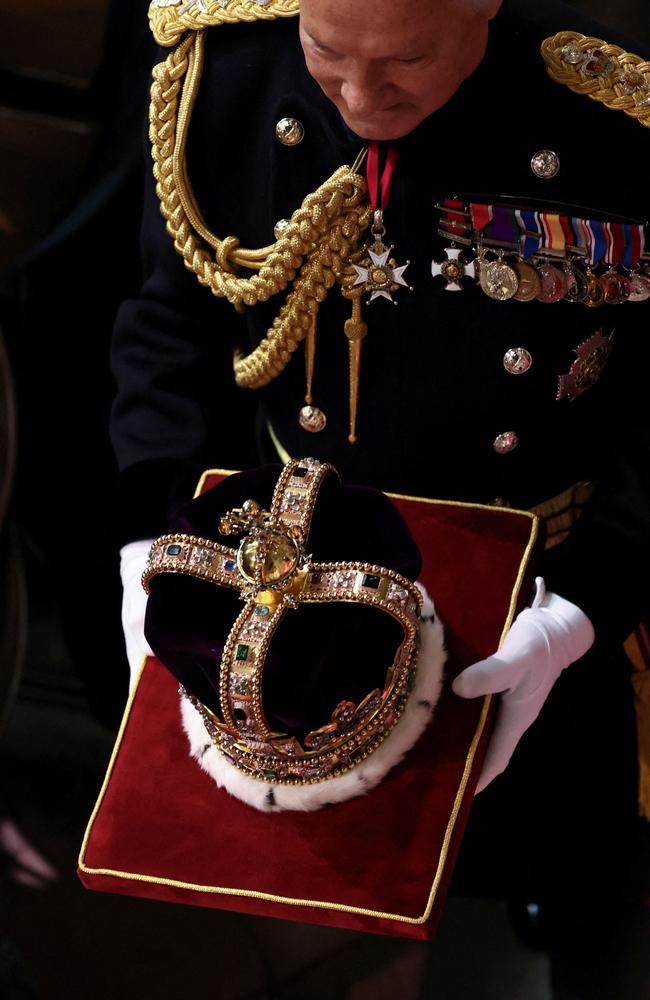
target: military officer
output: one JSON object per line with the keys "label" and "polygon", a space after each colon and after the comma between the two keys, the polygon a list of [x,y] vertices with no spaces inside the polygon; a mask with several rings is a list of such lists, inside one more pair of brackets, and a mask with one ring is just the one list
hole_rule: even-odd
{"label": "military officer", "polygon": [[[416,0],[406,9],[390,0],[302,0],[272,0],[153,0],[150,18],[163,52],[153,78],[151,131],[155,176],[145,194],[143,236],[146,276],[140,297],[123,305],[115,333],[113,439],[120,464],[125,625],[133,662],[142,657],[140,575],[150,537],[164,531],[170,507],[189,496],[203,467],[241,465],[250,453],[253,421],[259,462],[307,454],[333,461],[345,478],[395,492],[538,509],[549,515],[586,503],[580,517],[545,555],[534,607],[517,623],[500,655],[468,669],[455,686],[461,697],[502,691],[502,708],[482,787],[503,770],[522,735],[541,710],[541,719],[524,737],[506,773],[478,800],[477,821],[489,837],[461,870],[483,879],[487,852],[500,888],[512,887],[508,871],[565,912],[567,885],[573,900],[608,895],[620,877],[616,859],[634,813],[634,727],[621,644],[647,606],[650,527],[647,420],[643,403],[648,375],[650,290],[646,166],[650,149],[650,66],[636,49],[561,4],[503,0]],[[597,996],[593,984],[562,995]],[[509,820],[495,827],[496,810]]]}

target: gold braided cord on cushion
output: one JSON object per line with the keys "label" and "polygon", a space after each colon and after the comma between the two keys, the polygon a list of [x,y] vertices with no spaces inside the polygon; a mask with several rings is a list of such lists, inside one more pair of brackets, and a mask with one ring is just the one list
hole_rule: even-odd
{"label": "gold braided cord on cushion", "polygon": [[255,0],[228,0],[225,4],[216,0],[197,0],[192,4],[183,0],[155,0],[149,6],[149,23],[156,42],[162,46],[169,47],[176,45],[188,30],[201,30],[218,25],[293,17],[299,15],[299,0],[268,0],[262,5]]}
{"label": "gold braided cord on cushion", "polygon": [[[366,182],[354,167],[342,166],[315,192],[308,195],[292,216],[289,224],[275,244],[256,250],[243,249],[234,235],[221,240],[208,230],[197,205],[187,175],[185,151],[188,129],[200,82],[205,44],[205,31],[189,35],[168,57],[154,68],[150,113],[150,132],[156,189],[167,228],[184,263],[215,296],[225,298],[237,308],[255,305],[293,285],[284,304],[264,339],[249,356],[235,358],[235,377],[238,385],[255,389],[267,384],[283,370],[295,350],[313,325],[319,306],[336,280],[345,280],[350,259],[373,216],[366,195]],[[242,278],[234,272],[240,266],[254,273]]]}
{"label": "gold braided cord on cushion", "polygon": [[[549,74],[554,81],[564,84],[577,93],[583,94],[613,110],[621,111],[637,119],[644,127],[650,127],[650,104],[643,104],[650,95],[650,62],[615,45],[610,44],[600,39],[571,31],[564,31],[544,40],[540,48]],[[578,46],[586,55],[590,50],[598,49],[618,64],[618,69],[606,76],[588,77],[582,72],[580,63],[573,65],[561,58],[564,46]],[[625,73],[639,76],[640,85],[633,93],[626,92]]]}

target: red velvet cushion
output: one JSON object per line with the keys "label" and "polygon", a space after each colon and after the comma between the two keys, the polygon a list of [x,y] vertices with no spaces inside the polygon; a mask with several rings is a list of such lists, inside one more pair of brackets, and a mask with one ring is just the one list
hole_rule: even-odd
{"label": "red velvet cushion", "polygon": [[[428,731],[398,767],[369,795],[313,813],[261,814],[217,788],[190,758],[181,728],[176,683],[156,660],[149,660],[127,710],[114,755],[81,851],[79,877],[88,888],[417,938],[430,937],[441,907],[471,803],[488,735],[491,699],[467,702],[453,695],[447,683]],[[423,555],[423,579],[445,625],[448,650],[447,680],[468,664],[493,652],[517,608],[528,598],[532,556],[537,538],[537,521],[530,514],[451,503],[398,498],[398,504]]]}

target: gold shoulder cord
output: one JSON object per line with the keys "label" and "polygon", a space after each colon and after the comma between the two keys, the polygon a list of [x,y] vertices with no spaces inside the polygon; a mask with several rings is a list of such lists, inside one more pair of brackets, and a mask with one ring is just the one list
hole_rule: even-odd
{"label": "gold shoulder cord", "polygon": [[575,92],[583,94],[613,110],[621,111],[636,119],[645,127],[650,127],[650,62],[617,46],[594,37],[589,37],[575,31],[563,31],[543,41],[541,51],[550,77],[555,81],[565,85]]}
{"label": "gold shoulder cord", "polygon": [[[196,202],[187,173],[186,150],[188,130],[199,87],[204,59],[205,33],[204,27],[187,35],[154,70],[150,110],[150,134],[157,193],[168,230],[186,266],[215,296],[225,298],[239,310],[257,304],[293,285],[274,322],[259,345],[248,355],[235,354],[234,363],[236,384],[253,390],[267,385],[284,370],[299,343],[307,337],[306,359],[307,375],[306,403],[310,403],[315,349],[316,321],[319,307],[337,280],[345,296],[352,300],[352,317],[344,324],[350,352],[350,437],[354,439],[361,343],[367,329],[360,312],[361,288],[350,288],[356,276],[350,264],[362,234],[371,222],[372,212],[366,196],[366,180],[357,172],[366,154],[364,149],[352,167],[342,166],[295,210],[289,224],[275,244],[255,250],[242,248],[234,235],[219,240],[207,227]],[[190,16],[200,24],[207,15],[190,12],[170,21],[171,7],[161,7],[151,16],[156,18],[156,37],[171,45]],[[298,5],[273,1],[265,7],[247,6],[261,16],[285,16],[268,8],[291,7],[296,14]],[[219,15],[209,14],[212,24],[229,12],[218,6]],[[247,278],[237,275],[238,267],[252,272]]]}
{"label": "gold shoulder cord", "polygon": [[151,29],[157,43],[165,47],[176,45],[188,30],[196,31],[219,25],[294,17],[299,14],[300,6],[299,0],[187,0],[153,0],[149,8],[149,20]]}

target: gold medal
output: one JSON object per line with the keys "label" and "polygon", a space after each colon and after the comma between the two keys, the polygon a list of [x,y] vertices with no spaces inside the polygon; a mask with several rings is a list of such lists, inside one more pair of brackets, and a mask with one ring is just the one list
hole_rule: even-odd
{"label": "gold medal", "polygon": [[539,294],[541,290],[541,281],[538,272],[534,266],[524,261],[519,261],[512,265],[518,280],[518,287],[516,292],[513,297],[516,301],[527,302],[534,300]]}
{"label": "gold medal", "polygon": [[480,285],[487,296],[496,301],[506,301],[514,297],[518,289],[518,278],[515,270],[502,260],[498,259],[487,264],[481,260],[480,271]]}

